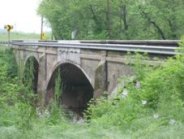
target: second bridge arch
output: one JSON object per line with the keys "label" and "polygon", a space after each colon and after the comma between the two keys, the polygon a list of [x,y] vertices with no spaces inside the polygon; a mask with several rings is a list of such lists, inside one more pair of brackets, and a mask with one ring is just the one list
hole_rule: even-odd
{"label": "second bridge arch", "polygon": [[[82,112],[87,108],[87,105],[90,99],[93,98],[93,88],[88,78],[85,74],[81,68],[73,64],[69,63],[64,63],[57,66],[57,67],[53,72],[47,86],[46,101],[47,104],[53,99],[56,92],[56,85],[59,83],[59,86],[61,86],[61,89],[59,93],[61,94],[58,100],[59,103],[65,108],[71,110],[76,113],[77,113],[82,116]],[[60,78],[59,82],[56,80]]]}

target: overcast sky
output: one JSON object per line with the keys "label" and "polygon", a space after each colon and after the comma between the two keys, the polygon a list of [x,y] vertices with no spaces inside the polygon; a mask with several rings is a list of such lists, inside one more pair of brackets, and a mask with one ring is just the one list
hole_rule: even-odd
{"label": "overcast sky", "polygon": [[[41,17],[37,15],[37,11],[36,11],[41,0],[0,0],[0,29],[3,29],[5,24],[10,24],[14,26],[14,31],[30,32],[34,32],[39,33],[40,31]],[[44,27],[45,31],[49,29],[46,26],[45,25]]]}

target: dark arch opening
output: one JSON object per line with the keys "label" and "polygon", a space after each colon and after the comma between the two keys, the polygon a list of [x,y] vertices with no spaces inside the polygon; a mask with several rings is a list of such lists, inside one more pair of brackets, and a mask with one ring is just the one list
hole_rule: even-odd
{"label": "dark arch opening", "polygon": [[59,73],[61,80],[60,84],[62,85],[61,90],[61,95],[59,99],[59,104],[63,106],[64,109],[70,110],[82,117],[83,115],[84,110],[86,110],[87,109],[89,100],[93,97],[93,88],[85,75],[82,71],[81,69],[74,65],[69,63],[64,63],[57,67],[53,73],[51,78],[48,84],[47,88],[46,103],[48,104],[52,97],[53,99],[54,95],[56,82],[56,79]]}
{"label": "dark arch opening", "polygon": [[26,62],[24,71],[23,76],[23,81],[24,85],[30,89],[35,93],[37,93],[37,88],[38,78],[38,74],[39,64],[35,57],[33,56],[32,56],[28,58]]}

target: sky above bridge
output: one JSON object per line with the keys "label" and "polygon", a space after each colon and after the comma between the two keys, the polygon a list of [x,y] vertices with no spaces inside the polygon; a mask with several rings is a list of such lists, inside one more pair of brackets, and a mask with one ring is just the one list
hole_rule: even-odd
{"label": "sky above bridge", "polygon": [[[14,26],[14,31],[27,32],[33,33],[34,32],[39,33],[40,31],[41,22],[41,18],[38,14],[37,16],[37,9],[41,0],[0,0],[0,29],[4,29],[4,25],[6,24],[10,24]],[[47,26],[45,24],[44,27],[45,31],[47,31],[49,30]]]}

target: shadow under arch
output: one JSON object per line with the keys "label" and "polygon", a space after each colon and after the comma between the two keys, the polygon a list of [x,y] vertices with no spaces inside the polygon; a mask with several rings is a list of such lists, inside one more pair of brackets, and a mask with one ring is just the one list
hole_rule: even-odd
{"label": "shadow under arch", "polygon": [[61,95],[58,101],[63,107],[63,108],[68,109],[76,113],[80,116],[82,116],[82,114],[87,107],[89,105],[87,105],[90,99],[93,98],[93,88],[89,80],[81,68],[71,63],[62,63],[56,67],[52,74],[47,86],[46,91],[47,91],[46,98],[46,104],[50,103],[49,102],[54,96],[55,89],[57,76],[60,75],[61,81],[60,83],[62,87],[61,88]]}
{"label": "shadow under arch", "polygon": [[38,77],[39,63],[37,59],[33,56],[31,56],[27,58],[24,65],[23,79],[22,79],[25,86],[32,90],[33,90],[34,93],[37,93],[37,89]]}

